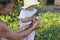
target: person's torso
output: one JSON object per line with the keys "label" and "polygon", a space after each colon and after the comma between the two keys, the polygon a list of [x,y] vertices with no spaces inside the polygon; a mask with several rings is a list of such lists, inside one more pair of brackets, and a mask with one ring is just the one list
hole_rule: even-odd
{"label": "person's torso", "polygon": [[[35,9],[31,11],[27,10],[23,10],[25,13],[26,17],[30,17],[34,15],[35,14],[37,10]],[[23,26],[31,24],[32,21],[27,22],[23,23],[20,19],[20,27],[25,27]]]}

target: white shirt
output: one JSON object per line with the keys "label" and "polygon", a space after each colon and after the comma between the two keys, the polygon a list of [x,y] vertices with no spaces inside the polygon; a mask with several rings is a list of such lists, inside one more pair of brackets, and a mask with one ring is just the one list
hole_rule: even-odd
{"label": "white shirt", "polygon": [[[31,11],[27,10],[23,9],[25,10],[21,10],[19,17],[19,19],[29,17],[33,16],[37,11],[36,9],[35,9]],[[27,22],[23,23],[20,19],[20,27],[24,27],[26,25],[31,24],[32,21]]]}

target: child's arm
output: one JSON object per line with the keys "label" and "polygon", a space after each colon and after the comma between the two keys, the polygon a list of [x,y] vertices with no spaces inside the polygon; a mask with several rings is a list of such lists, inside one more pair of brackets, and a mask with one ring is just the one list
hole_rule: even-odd
{"label": "child's arm", "polygon": [[30,16],[32,17],[22,18],[20,20],[25,23],[26,22],[33,21],[34,17],[35,16]]}

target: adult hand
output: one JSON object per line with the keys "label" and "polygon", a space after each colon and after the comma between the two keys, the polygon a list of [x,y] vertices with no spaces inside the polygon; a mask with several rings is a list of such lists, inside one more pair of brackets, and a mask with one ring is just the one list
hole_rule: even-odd
{"label": "adult hand", "polygon": [[41,22],[37,21],[36,22],[33,26],[32,28],[35,30],[36,29],[40,27],[40,23]]}
{"label": "adult hand", "polygon": [[16,31],[19,33],[26,30],[31,26],[27,25],[18,30]]}

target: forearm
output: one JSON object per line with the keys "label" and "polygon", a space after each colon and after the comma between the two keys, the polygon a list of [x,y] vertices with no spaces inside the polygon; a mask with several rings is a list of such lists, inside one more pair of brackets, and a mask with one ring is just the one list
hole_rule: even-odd
{"label": "forearm", "polygon": [[4,33],[5,35],[4,34],[5,38],[17,40],[18,38],[17,34],[18,36],[17,32],[13,31],[14,30],[10,30]]}
{"label": "forearm", "polygon": [[38,23],[40,22],[36,22],[33,26],[26,30],[20,33],[19,32],[20,38],[22,37],[26,37],[28,35],[34,30],[38,28],[40,24]]}
{"label": "forearm", "polygon": [[17,40],[21,38],[23,38],[30,34],[33,30],[34,29],[30,28],[24,31],[19,33],[11,30],[9,33],[8,31],[6,35],[5,33],[6,38],[11,39]]}
{"label": "forearm", "polygon": [[19,32],[19,33],[8,28],[9,29],[5,29],[8,30],[4,32],[3,30],[1,33],[1,37],[7,38],[10,39],[19,40],[17,39],[23,38],[33,31],[33,30],[34,29],[30,28],[22,32]]}
{"label": "forearm", "polygon": [[23,38],[30,34],[33,30],[33,28],[30,28],[24,31],[19,33],[21,39],[23,36]]}
{"label": "forearm", "polygon": [[22,19],[21,17],[21,21],[24,22],[28,22],[33,20],[34,18],[34,16],[30,17],[29,17]]}
{"label": "forearm", "polygon": [[[8,26],[4,23],[0,22],[1,26],[0,24],[0,33],[1,35],[0,36],[6,38],[17,40],[21,38],[23,38],[31,33],[32,31],[38,27],[38,22],[34,24],[31,28],[29,28],[26,30],[22,32],[18,33],[17,32],[12,30],[6,27]],[[3,24],[4,24],[4,25],[3,26]]]}
{"label": "forearm", "polygon": [[29,25],[27,25],[23,27],[16,31],[17,32],[19,33],[26,30],[31,26]]}
{"label": "forearm", "polygon": [[28,22],[32,20],[32,18],[25,18],[20,20],[22,20],[22,22],[26,23],[24,22]]}

